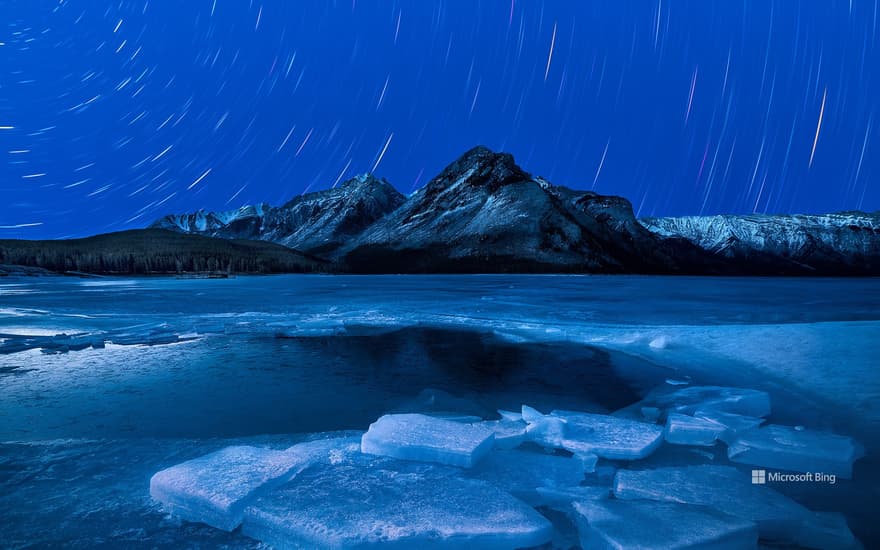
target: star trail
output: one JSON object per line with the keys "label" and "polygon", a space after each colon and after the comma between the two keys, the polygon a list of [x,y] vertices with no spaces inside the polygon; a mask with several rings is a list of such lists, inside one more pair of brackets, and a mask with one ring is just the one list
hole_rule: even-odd
{"label": "star trail", "polygon": [[140,227],[169,212],[228,209],[260,202],[279,204],[307,190],[327,189],[356,174],[374,171],[408,194],[476,143],[513,153],[522,167],[557,184],[627,197],[641,216],[731,213],[804,213],[880,208],[880,144],[875,129],[880,102],[879,0],[811,2],[761,1],[596,2],[412,0],[195,0],[184,2],[153,0],[1,0],[0,17],[0,238],[58,238]]}

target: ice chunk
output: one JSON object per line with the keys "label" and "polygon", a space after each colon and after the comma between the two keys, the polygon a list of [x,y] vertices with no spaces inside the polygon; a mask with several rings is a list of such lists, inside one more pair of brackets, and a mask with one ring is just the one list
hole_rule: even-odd
{"label": "ice chunk", "polygon": [[669,339],[665,336],[660,336],[653,339],[649,344],[650,349],[659,350],[666,349],[669,344]]}
{"label": "ice chunk", "polygon": [[592,453],[586,453],[580,452],[573,454],[573,458],[581,462],[584,471],[590,473],[594,473],[598,462],[598,456]]}
{"label": "ice chunk", "polygon": [[765,417],[770,413],[770,398],[766,392],[752,389],[715,386],[694,386],[671,391],[666,388],[662,388],[648,395],[639,405],[643,407],[656,407],[667,411],[691,415],[698,409],[719,411],[756,417]]}
{"label": "ice chunk", "polygon": [[595,486],[573,486],[571,487],[538,487],[536,491],[540,498],[541,505],[557,509],[566,509],[575,501],[581,501],[603,499],[611,497],[611,490],[609,487]]}
{"label": "ice chunk", "polygon": [[527,424],[521,421],[498,420],[500,421],[487,421],[477,424],[492,431],[495,435],[495,447],[501,449],[512,449],[518,446],[525,441]]}
{"label": "ice chunk", "polygon": [[652,423],[657,422],[660,418],[662,411],[656,407],[641,407],[640,409],[642,417],[645,420]]}
{"label": "ice chunk", "polygon": [[810,512],[800,504],[764,485],[752,484],[750,474],[728,466],[701,465],[684,467],[668,467],[646,470],[619,470],[615,476],[614,495],[621,499],[645,499],[707,506],[728,514],[756,522],[762,537],[773,540],[792,541],[804,519],[810,516]]}
{"label": "ice chunk", "polygon": [[728,444],[728,457],[734,462],[800,472],[816,472],[839,476],[846,479],[851,478],[853,462],[864,455],[864,448],[851,438],[830,433],[807,430],[798,430],[792,427],[777,425],[770,425],[741,433]]}
{"label": "ice chunk", "polygon": [[851,532],[844,516],[840,513],[820,512],[814,512],[803,524],[794,542],[803,547],[824,550],[841,550],[861,548],[861,546]]}
{"label": "ice chunk", "polygon": [[536,490],[540,486],[555,487],[577,486],[584,480],[585,472],[583,461],[576,458],[551,455],[545,453],[520,450],[493,451],[478,465],[468,472],[468,476],[486,481],[533,505],[540,505],[540,498]]}
{"label": "ice chunk", "polygon": [[530,439],[542,445],[565,449],[576,454],[594,454],[601,458],[628,460],[643,458],[655,450],[662,443],[663,428],[653,424],[606,415],[569,411],[552,411],[550,415],[530,416],[529,427],[527,433]]}
{"label": "ice chunk", "polygon": [[532,407],[526,405],[522,405],[521,414],[523,420],[528,423],[531,423],[544,417],[545,415],[536,409]]}
{"label": "ice chunk", "polygon": [[462,414],[451,412],[431,412],[426,414],[435,418],[462,423],[478,423],[483,420],[480,416]]}
{"label": "ice chunk", "polygon": [[363,456],[364,460],[350,462],[331,467],[319,465],[306,469],[290,482],[259,498],[245,512],[243,533],[279,549],[296,548],[354,548],[509,549],[536,546],[548,542],[552,536],[552,527],[547,520],[527,505],[488,483],[460,477],[448,472],[449,468]]}
{"label": "ice chunk", "polygon": [[675,444],[686,445],[713,446],[720,435],[725,432],[725,427],[710,420],[688,416],[677,413],[670,413],[667,418],[666,433],[665,438],[667,442]]}
{"label": "ice chunk", "polygon": [[757,533],[753,522],[703,507],[670,502],[628,501],[609,499],[579,501],[574,504],[582,548],[614,549],[647,548],[654,550],[692,549],[733,550],[757,548]]}
{"label": "ice chunk", "polygon": [[727,413],[711,409],[699,409],[694,413],[694,417],[709,420],[724,427],[724,431],[718,436],[718,439],[728,444],[740,433],[760,426],[764,422],[763,418]]}
{"label": "ice chunk", "polygon": [[561,448],[561,442],[565,439],[565,420],[560,418],[547,415],[536,416],[524,414],[523,417],[527,422],[526,439],[546,447]]}
{"label": "ice chunk", "polygon": [[188,521],[205,523],[216,528],[228,531],[235,529],[241,521],[244,508],[259,494],[282,483],[314,461],[329,458],[332,452],[357,451],[357,438],[340,438],[295,446],[283,451],[247,446],[234,446],[170,467],[155,474],[150,481],[150,495],[165,507],[171,514]]}
{"label": "ice chunk", "polygon": [[371,425],[361,440],[361,451],[368,454],[382,455],[401,459],[434,462],[456,466],[473,467],[494,445],[494,432],[479,425],[460,423],[420,414],[393,414],[383,416]]}
{"label": "ice chunk", "polygon": [[502,420],[512,421],[516,422],[519,421],[523,421],[523,417],[521,413],[511,411],[507,411],[502,409],[498,409],[497,411]]}

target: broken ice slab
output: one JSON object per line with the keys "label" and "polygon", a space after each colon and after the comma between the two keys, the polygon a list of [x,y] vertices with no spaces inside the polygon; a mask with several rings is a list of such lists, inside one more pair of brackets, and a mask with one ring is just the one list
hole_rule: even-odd
{"label": "broken ice slab", "polygon": [[860,544],[851,532],[843,514],[828,512],[814,512],[804,523],[794,542],[801,547],[825,550],[845,550],[862,548]]}
{"label": "broken ice slab", "polygon": [[523,417],[530,419],[526,437],[539,444],[550,447],[562,448],[576,454],[594,454],[602,458],[622,460],[631,460],[643,458],[653,452],[662,442],[663,428],[654,424],[606,415],[561,410],[553,411],[548,415],[537,415],[532,412],[527,414],[524,407]]}
{"label": "broken ice slab", "polygon": [[750,473],[727,466],[701,465],[684,467],[666,467],[647,470],[618,470],[614,482],[614,495],[620,499],[640,499],[682,503],[706,506],[756,523],[762,538],[787,542],[793,541],[805,520],[810,517],[811,512],[793,500],[764,485],[752,485]]}
{"label": "broken ice slab", "polygon": [[784,470],[835,475],[848,480],[851,476],[853,462],[864,455],[864,449],[859,443],[848,437],[826,432],[802,430],[780,425],[769,425],[764,427],[743,432],[728,443],[728,458],[735,462]]}
{"label": "broken ice slab", "polygon": [[45,335],[29,335],[0,333],[0,355],[15,353],[32,349],[39,349],[45,354],[60,354],[92,348],[99,349],[105,347],[105,337],[103,332],[94,334],[86,333],[67,334],[62,333],[51,336]]}
{"label": "broken ice slab", "polygon": [[446,467],[363,456],[359,459],[332,466],[316,465],[305,470],[290,482],[259,498],[244,512],[243,533],[279,549],[306,548],[401,548],[466,549],[472,548],[507,549],[530,547],[544,544],[552,538],[551,524],[533,509],[500,489],[485,482],[460,477]]}
{"label": "broken ice slab", "polygon": [[574,486],[570,487],[538,487],[536,491],[540,498],[540,505],[566,511],[574,501],[580,501],[606,499],[611,496],[611,491],[610,487],[596,486]]}
{"label": "broken ice slab", "polygon": [[173,515],[188,521],[204,523],[219,529],[231,531],[240,524],[245,506],[260,493],[280,484],[313,461],[330,456],[333,451],[357,451],[357,438],[341,438],[298,445],[283,451],[247,446],[234,446],[170,467],[155,474],[150,481],[150,495]]}
{"label": "broken ice slab", "polygon": [[704,507],[671,502],[633,501],[606,499],[578,501],[573,503],[582,547],[586,549],[598,548],[611,549],[649,548],[655,550],[668,550],[691,549],[734,550],[757,548],[757,532],[753,522]]}
{"label": "broken ice slab", "polygon": [[497,420],[499,421],[484,421],[477,424],[492,431],[495,435],[495,447],[499,449],[512,449],[518,446],[525,441],[527,424],[522,421]]}
{"label": "broken ice slab", "polygon": [[479,425],[462,423],[440,419],[420,414],[390,414],[382,417],[372,424],[361,440],[361,449],[363,453],[387,456],[400,459],[432,462],[469,468],[473,466],[492,449],[494,442],[494,432]]}
{"label": "broken ice slab", "polygon": [[523,415],[519,412],[510,411],[499,409],[497,411],[502,420],[512,421],[516,422],[523,421]]}
{"label": "broken ice slab", "polygon": [[677,413],[670,413],[667,418],[665,441],[674,444],[704,446],[714,446],[718,437],[725,431],[725,427],[711,420],[689,416]]}
{"label": "broken ice slab", "polygon": [[483,419],[478,416],[461,414],[452,412],[430,412],[425,414],[432,417],[461,423],[469,423],[469,424],[481,422]]}
{"label": "broken ice slab", "polygon": [[523,450],[501,451],[492,452],[475,467],[468,471],[468,476],[488,482],[533,505],[538,505],[542,502],[536,490],[540,486],[555,487],[578,486],[585,478],[584,462],[577,458],[552,455],[546,453]]}
{"label": "broken ice slab", "polygon": [[640,407],[641,414],[643,419],[649,422],[657,422],[660,418],[662,411],[656,407]]}
{"label": "broken ice slab", "polygon": [[673,391],[664,386],[653,391],[640,402],[635,405],[640,410],[646,407],[654,407],[667,412],[675,412],[692,416],[697,409],[710,410],[756,417],[763,417],[770,414],[770,397],[765,391],[743,388],[715,386],[696,386],[683,388]]}
{"label": "broken ice slab", "polygon": [[724,427],[724,431],[718,436],[718,439],[728,444],[740,433],[758,427],[764,422],[763,418],[735,414],[723,412],[711,409],[699,409],[694,412],[694,417],[711,421]]}
{"label": "broken ice slab", "polygon": [[527,424],[526,439],[546,447],[557,448],[561,448],[561,444],[565,437],[565,425],[566,421],[562,418],[546,415],[530,407],[523,405],[522,410],[522,415],[523,419]]}
{"label": "broken ice slab", "polygon": [[584,472],[591,473],[595,472],[599,457],[595,454],[591,453],[578,452],[573,454],[573,458],[579,461],[581,464]]}

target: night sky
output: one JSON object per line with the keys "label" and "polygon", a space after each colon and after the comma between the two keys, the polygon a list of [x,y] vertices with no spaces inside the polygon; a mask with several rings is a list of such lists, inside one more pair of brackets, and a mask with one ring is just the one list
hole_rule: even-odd
{"label": "night sky", "polygon": [[407,194],[422,185],[465,150],[477,144],[513,153],[522,167],[557,184],[626,196],[641,216],[764,212],[815,212],[880,209],[880,43],[877,0],[770,1],[596,0],[587,1],[363,0],[0,0],[0,237],[55,238],[145,226],[166,213],[231,208],[258,201],[279,204],[304,191],[324,189],[356,174],[373,171]]}

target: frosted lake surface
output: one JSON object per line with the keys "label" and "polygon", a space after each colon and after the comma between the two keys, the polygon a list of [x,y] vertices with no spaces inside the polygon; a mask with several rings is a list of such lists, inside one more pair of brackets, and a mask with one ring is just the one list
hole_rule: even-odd
{"label": "frosted lake surface", "polygon": [[80,547],[256,546],[251,539],[169,519],[150,499],[146,489],[150,476],[164,467],[240,441],[285,447],[308,433],[364,429],[387,411],[452,411],[490,418],[496,408],[517,409],[523,402],[539,408],[611,412],[638,401],[649,389],[666,384],[719,384],[766,390],[774,400],[771,421],[851,435],[867,447],[867,456],[855,464],[854,481],[813,488],[783,488],[814,509],[845,512],[853,530],[868,548],[875,540],[869,503],[880,497],[877,453],[880,443],[880,279],[711,278],[706,277],[488,276],[284,276],[204,280],[161,278],[0,278],[0,513],[6,525],[3,546],[22,547],[64,543]]}

